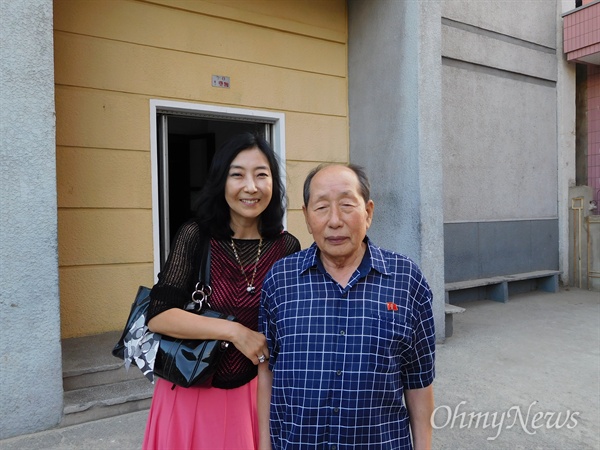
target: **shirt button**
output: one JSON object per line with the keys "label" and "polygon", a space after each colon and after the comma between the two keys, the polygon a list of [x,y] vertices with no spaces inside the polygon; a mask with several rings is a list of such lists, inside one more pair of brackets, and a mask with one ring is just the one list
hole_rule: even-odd
{"label": "shirt button", "polygon": [[336,445],[332,445],[331,448],[331,450],[337,450],[337,446]]}
{"label": "shirt button", "polygon": [[339,408],[337,407],[334,408],[334,413],[339,413]]}
{"label": "shirt button", "polygon": [[336,373],[339,377],[342,373],[342,371],[341,370],[337,370]]}
{"label": "shirt button", "polygon": [[340,336],[341,334],[342,336],[346,334],[345,330],[341,330],[340,332]]}

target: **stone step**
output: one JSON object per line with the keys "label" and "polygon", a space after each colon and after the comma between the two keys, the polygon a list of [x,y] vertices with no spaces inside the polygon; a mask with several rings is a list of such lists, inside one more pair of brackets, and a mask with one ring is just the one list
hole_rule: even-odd
{"label": "stone step", "polygon": [[63,388],[65,392],[75,390],[91,387],[99,386],[134,380],[144,378],[142,373],[137,367],[133,366],[127,371],[122,363],[114,367],[105,368],[75,375],[67,376],[63,375]]}
{"label": "stone step", "polygon": [[60,426],[63,427],[142,410],[149,408],[154,386],[142,374],[136,366],[132,366],[129,370],[125,370],[123,361],[113,356],[110,352],[120,336],[120,331],[97,335],[63,340],[62,345],[64,402],[64,414]]}
{"label": "stone step", "polygon": [[134,367],[127,372],[124,368],[124,362],[111,354],[111,350],[120,336],[120,332],[112,332],[97,335],[62,340],[63,386],[65,391],[119,382],[142,377],[141,372]]}
{"label": "stone step", "polygon": [[142,410],[149,409],[154,387],[147,379],[143,378],[110,384],[66,391],[64,395],[64,415],[59,427],[63,427]]}

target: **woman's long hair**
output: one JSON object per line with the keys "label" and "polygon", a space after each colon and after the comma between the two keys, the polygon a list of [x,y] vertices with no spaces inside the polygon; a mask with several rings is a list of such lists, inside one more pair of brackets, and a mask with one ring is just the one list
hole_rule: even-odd
{"label": "woman's long hair", "polygon": [[234,233],[230,226],[230,209],[225,197],[225,187],[231,163],[241,151],[257,148],[267,157],[272,176],[272,197],[269,204],[259,217],[259,231],[263,237],[274,237],[283,230],[283,218],[285,210],[285,188],[282,182],[277,157],[265,139],[256,134],[247,132],[232,137],[220,147],[215,154],[207,176],[205,184],[201,191],[198,201],[197,215],[200,225],[213,237],[219,239],[229,239]]}

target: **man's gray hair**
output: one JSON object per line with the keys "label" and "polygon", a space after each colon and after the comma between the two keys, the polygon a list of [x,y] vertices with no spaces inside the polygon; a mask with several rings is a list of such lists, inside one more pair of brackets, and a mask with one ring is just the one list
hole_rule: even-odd
{"label": "man's gray hair", "polygon": [[366,204],[370,199],[370,183],[363,167],[353,164],[329,163],[324,163],[319,165],[310,171],[305,180],[303,190],[303,196],[304,206],[308,206],[310,194],[310,185],[315,175],[324,168],[337,165],[351,169],[358,178],[360,193]]}

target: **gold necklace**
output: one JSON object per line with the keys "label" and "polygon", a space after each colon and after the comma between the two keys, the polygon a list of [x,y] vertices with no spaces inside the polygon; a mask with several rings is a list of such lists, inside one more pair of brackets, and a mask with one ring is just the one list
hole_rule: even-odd
{"label": "gold necklace", "polygon": [[259,260],[261,254],[262,240],[262,236],[259,242],[256,260],[255,263],[251,281],[249,282],[245,271],[242,263],[239,257],[232,237],[230,243],[234,253],[235,258],[239,265],[242,273],[246,281],[247,285],[246,291],[251,294],[254,294],[256,289],[255,290],[254,282]]}

